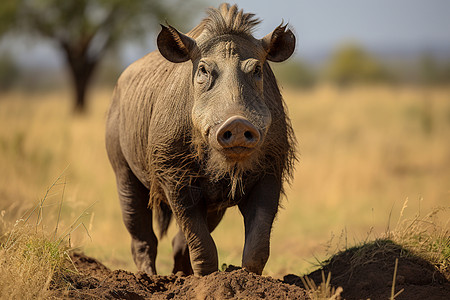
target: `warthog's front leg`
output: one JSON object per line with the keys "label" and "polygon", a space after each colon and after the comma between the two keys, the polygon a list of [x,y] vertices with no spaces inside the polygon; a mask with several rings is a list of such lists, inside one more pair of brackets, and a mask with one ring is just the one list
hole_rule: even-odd
{"label": "warthog's front leg", "polygon": [[185,237],[188,247],[192,269],[195,275],[200,276],[206,275],[218,270],[218,258],[216,246],[210,234],[207,219],[207,210],[200,191],[190,187],[186,187],[175,193],[171,192],[167,193],[172,210],[177,220],[179,226]]}
{"label": "warthog's front leg", "polygon": [[268,259],[270,251],[270,235],[273,222],[278,209],[281,186],[281,182],[273,176],[266,176],[256,184],[247,200],[239,204],[239,208],[244,218],[245,228],[245,242],[241,266],[257,274],[261,274]]}
{"label": "warthog's front leg", "polygon": [[[175,274],[180,271],[184,273],[185,275],[189,275],[193,273],[190,260],[188,246],[183,231],[180,230],[174,238],[172,242],[173,249],[174,253],[174,267],[172,272]],[[211,232],[215,229],[222,219],[226,209],[222,209],[220,210],[208,211],[207,218],[207,223],[209,232]]]}

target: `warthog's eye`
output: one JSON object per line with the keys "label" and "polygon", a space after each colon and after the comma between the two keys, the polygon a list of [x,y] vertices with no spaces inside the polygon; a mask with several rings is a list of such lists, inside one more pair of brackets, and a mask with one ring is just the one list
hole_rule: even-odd
{"label": "warthog's eye", "polygon": [[261,78],[262,74],[262,69],[260,65],[256,65],[254,68],[253,73],[254,76],[258,78]]}
{"label": "warthog's eye", "polygon": [[256,59],[251,58],[242,62],[242,64],[241,68],[243,72],[249,75],[254,79],[259,82],[262,78],[262,72],[263,74],[262,66],[261,62]]}
{"label": "warthog's eye", "polygon": [[205,65],[201,65],[198,67],[197,78],[197,82],[201,84],[207,82],[209,77],[209,72],[207,70]]}

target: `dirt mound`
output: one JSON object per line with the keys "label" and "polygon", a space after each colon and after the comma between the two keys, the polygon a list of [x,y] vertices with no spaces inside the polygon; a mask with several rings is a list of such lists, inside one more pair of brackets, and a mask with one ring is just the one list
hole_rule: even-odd
{"label": "dirt mound", "polygon": [[[425,260],[413,255],[399,245],[387,240],[379,240],[372,243],[359,247],[352,248],[336,255],[324,263],[324,267],[307,275],[311,279],[318,285],[322,280],[322,270],[326,275],[331,271],[331,285],[336,287],[340,285],[343,289],[342,297],[347,300],[358,299],[390,299],[395,265],[395,260],[398,259],[398,265],[395,291],[405,290],[395,299],[399,300],[404,299],[412,300],[426,299],[439,300],[450,299],[450,284],[445,275],[440,273],[432,264]],[[284,276],[284,282],[303,287],[300,277],[293,275]]]}
{"label": "dirt mound", "polygon": [[[55,291],[57,298],[96,299],[100,298],[109,299],[266,299],[312,299],[303,287],[301,279],[296,275],[286,275],[283,281],[250,273],[243,269],[232,267],[223,272],[216,272],[204,277],[197,277],[193,276],[183,277],[175,275],[165,276],[148,276],[143,273],[133,273],[121,270],[112,271],[96,260],[81,254],[74,253],[71,257],[79,273],[66,276],[65,281],[70,283],[70,289],[63,291]],[[336,255],[324,263],[324,267],[307,275],[311,279],[318,285],[322,282],[322,270],[327,274],[331,271],[331,285],[335,287],[343,287],[342,297],[347,300],[358,299],[389,299],[391,291],[396,257],[398,261],[397,277],[395,291],[404,290],[396,299],[432,299],[449,299],[450,293],[449,273],[446,269],[446,275],[439,273],[433,265],[426,261],[413,255],[400,246],[388,241],[376,241],[361,247],[356,247]]]}
{"label": "dirt mound", "polygon": [[70,275],[65,279],[72,285],[68,291],[57,291],[57,297],[64,298],[91,299],[101,298],[112,299],[145,299],[149,298],[156,299],[285,299],[310,299],[307,292],[303,289],[296,286],[290,285],[269,277],[259,276],[239,268],[229,268],[224,272],[217,272],[200,278],[193,276],[183,277],[174,275],[166,276],[149,276],[140,272],[135,274],[121,270],[112,271],[94,259],[78,253],[73,253],[72,259],[79,273]]}

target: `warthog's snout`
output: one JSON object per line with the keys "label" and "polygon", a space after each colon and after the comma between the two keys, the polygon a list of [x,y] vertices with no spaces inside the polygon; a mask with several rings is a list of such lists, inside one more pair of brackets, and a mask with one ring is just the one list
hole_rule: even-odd
{"label": "warthog's snout", "polygon": [[240,116],[233,116],[224,122],[218,129],[216,135],[216,140],[227,156],[231,158],[242,158],[251,154],[255,148],[255,147],[259,145],[261,139],[261,135],[258,129],[249,121],[245,118]]}

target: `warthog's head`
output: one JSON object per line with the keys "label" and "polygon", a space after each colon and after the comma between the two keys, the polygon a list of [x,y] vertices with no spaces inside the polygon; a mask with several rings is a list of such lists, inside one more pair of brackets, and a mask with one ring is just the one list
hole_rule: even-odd
{"label": "warthog's head", "polygon": [[193,96],[192,121],[197,138],[195,143],[207,153],[209,169],[220,178],[223,174],[251,168],[262,151],[266,135],[272,123],[272,117],[268,102],[268,92],[264,90],[266,72],[272,72],[265,61],[281,62],[290,57],[295,47],[295,38],[292,31],[281,25],[262,39],[255,39],[251,34],[252,28],[260,22],[251,15],[238,11],[236,6],[222,5],[219,10],[211,9],[207,18],[188,35],[184,35],[171,26],[163,26],[158,38],[158,47],[161,54],[168,60],[175,63],[192,61],[192,81],[191,92]]}

